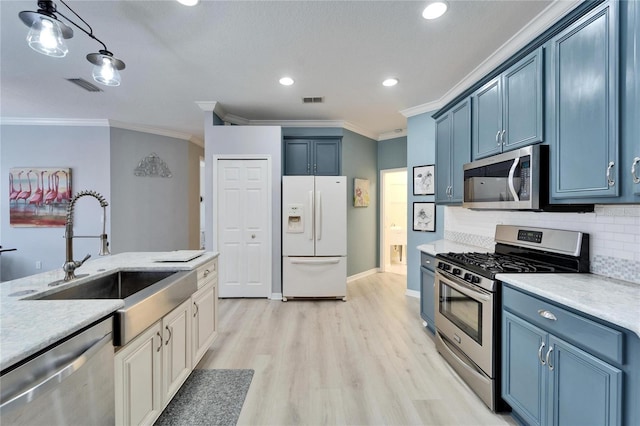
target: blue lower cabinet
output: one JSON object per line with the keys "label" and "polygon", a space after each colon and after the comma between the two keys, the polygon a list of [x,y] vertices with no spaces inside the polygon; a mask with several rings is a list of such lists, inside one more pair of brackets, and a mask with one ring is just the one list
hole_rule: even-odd
{"label": "blue lower cabinet", "polygon": [[[574,325],[569,322],[566,310],[560,306],[547,309],[550,305],[546,302],[508,287],[504,287],[502,330],[502,397],[512,408],[514,416],[523,423],[530,425],[580,426],[585,425],[620,425],[627,422],[623,421],[623,371],[615,366],[590,352],[587,346],[579,347],[554,334],[554,330],[563,335],[568,331],[575,340],[584,337],[573,329]],[[546,315],[553,314],[547,325],[542,328],[532,324],[526,317],[531,309]],[[523,298],[527,298],[529,306],[523,309]]]}
{"label": "blue lower cabinet", "polygon": [[622,374],[621,370],[562,340],[550,335],[548,341],[550,355],[547,366],[551,378],[549,388],[547,406],[552,409],[549,412],[548,424],[557,425],[618,425],[622,423],[621,414]]}
{"label": "blue lower cabinet", "polygon": [[426,253],[421,253],[420,282],[420,314],[422,319],[427,323],[427,327],[431,332],[435,333],[435,298],[434,294],[435,278],[435,257],[432,256]]}

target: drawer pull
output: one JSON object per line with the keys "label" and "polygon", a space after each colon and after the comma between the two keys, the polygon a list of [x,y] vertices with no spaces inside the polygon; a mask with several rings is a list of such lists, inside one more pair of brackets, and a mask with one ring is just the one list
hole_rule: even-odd
{"label": "drawer pull", "polygon": [[542,357],[542,352],[545,346],[545,343],[543,342],[542,341],[538,351],[538,356],[539,360],[542,365],[545,365],[545,361]]}
{"label": "drawer pull", "polygon": [[207,268],[204,272],[203,276],[206,277],[210,274],[210,270],[208,269]]}
{"label": "drawer pull", "polygon": [[538,314],[544,318],[547,319],[554,321],[558,320],[557,319],[557,318],[552,312],[545,310],[538,310]]}
{"label": "drawer pull", "polygon": [[546,355],[546,362],[549,369],[549,370],[553,370],[554,368],[555,367],[551,364],[550,359],[551,352],[553,351],[553,346],[550,346],[550,347]]}

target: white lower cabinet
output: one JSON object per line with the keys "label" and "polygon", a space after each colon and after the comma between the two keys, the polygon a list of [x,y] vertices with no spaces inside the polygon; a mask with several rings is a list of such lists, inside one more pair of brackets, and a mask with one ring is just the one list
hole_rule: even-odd
{"label": "white lower cabinet", "polygon": [[191,370],[191,299],[188,299],[128,344],[115,354],[116,425],[151,425],[157,418],[190,374]]}
{"label": "white lower cabinet", "polygon": [[217,334],[216,319],[216,313],[218,294],[217,284],[216,280],[210,280],[192,296],[192,366],[194,369],[215,339]]}
{"label": "white lower cabinet", "polygon": [[120,350],[115,355],[115,383],[116,397],[115,401],[116,425],[151,425],[163,410],[162,391],[162,360],[163,340],[161,332],[161,322],[159,321]]}

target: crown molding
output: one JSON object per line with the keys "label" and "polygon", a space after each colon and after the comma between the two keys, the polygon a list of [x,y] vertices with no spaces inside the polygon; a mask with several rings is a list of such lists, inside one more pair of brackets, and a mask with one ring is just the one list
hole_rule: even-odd
{"label": "crown molding", "polygon": [[378,138],[376,139],[379,141],[388,140],[407,136],[407,129],[399,129],[393,131],[387,132],[380,134]]}
{"label": "crown molding", "polygon": [[115,120],[108,120],[110,127],[134,131],[179,139],[191,142],[199,146],[204,147],[204,142],[199,138],[191,134],[172,130],[137,124],[123,122]]}
{"label": "crown molding", "polygon": [[502,45],[492,54],[443,95],[440,99],[399,111],[406,117],[409,117],[439,109],[451,101],[459,94],[479,80],[508,59],[549,28],[556,22],[580,4],[583,0],[564,0],[560,1],[554,1]]}
{"label": "crown molding", "polygon": [[38,118],[16,117],[0,117],[0,125],[17,125],[40,126],[73,126],[96,127],[109,127],[109,122],[105,119],[78,119],[56,118]]}

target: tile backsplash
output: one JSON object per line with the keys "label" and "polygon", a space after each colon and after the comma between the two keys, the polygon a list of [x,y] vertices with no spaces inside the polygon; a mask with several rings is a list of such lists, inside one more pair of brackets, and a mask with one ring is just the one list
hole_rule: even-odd
{"label": "tile backsplash", "polygon": [[553,213],[509,211],[483,211],[471,210],[459,207],[445,207],[445,239],[488,248],[494,248],[495,225],[500,224],[521,225],[579,231],[590,234],[590,260],[592,273],[633,282],[640,284],[640,204],[631,205],[596,205],[594,213]]}

